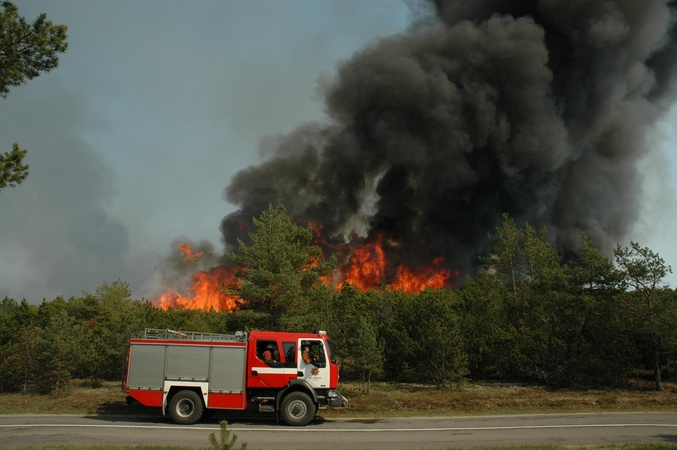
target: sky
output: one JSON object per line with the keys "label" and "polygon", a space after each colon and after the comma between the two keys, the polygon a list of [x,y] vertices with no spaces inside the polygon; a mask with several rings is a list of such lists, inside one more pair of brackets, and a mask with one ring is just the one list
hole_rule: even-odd
{"label": "sky", "polygon": [[[129,283],[135,297],[155,295],[152,279],[157,266],[180,240],[212,242],[217,249],[221,247],[219,226],[223,217],[236,209],[224,199],[223,192],[237,171],[263,161],[259,146],[269,137],[288,133],[303,123],[327,120],[318,87],[323,79],[331,78],[339,63],[378,38],[405,31],[412,16],[406,2],[395,0],[194,0],[117,0],[113,2],[85,0],[16,0],[20,15],[31,21],[42,11],[55,23],[68,25],[69,47],[57,69],[10,91],[7,99],[0,99],[0,151],[9,151],[13,142],[28,150],[29,177],[17,188],[0,190],[0,298],[7,296],[35,303],[61,296],[68,298],[118,279]],[[649,135],[650,154],[642,163],[645,180],[645,209],[630,238],[657,252],[677,271],[677,239],[674,232],[676,179],[677,109],[673,109]],[[667,279],[674,288],[677,282],[675,273]]]}

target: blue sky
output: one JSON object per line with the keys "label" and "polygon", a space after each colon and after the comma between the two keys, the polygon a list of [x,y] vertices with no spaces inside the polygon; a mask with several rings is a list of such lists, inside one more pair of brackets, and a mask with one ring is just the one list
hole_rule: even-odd
{"label": "blue sky", "polygon": [[[85,0],[34,1],[16,0],[20,14],[31,20],[44,11],[51,21],[69,26],[69,46],[58,69],[11,91],[7,99],[0,99],[0,150],[7,151],[15,141],[28,150],[31,175],[21,186],[0,192],[0,294],[35,303],[61,295],[67,298],[119,278],[130,283],[135,295],[152,295],[153,269],[178,239],[209,240],[220,249],[219,221],[235,208],[223,200],[222,192],[237,171],[260,162],[259,145],[264,137],[288,132],[304,122],[324,120],[323,102],[316,89],[321,78],[332,76],[337,64],[375,39],[406,30],[410,12],[404,1],[388,0],[228,0],[224,1],[118,0],[112,2]],[[673,157],[677,134],[677,113],[673,113],[658,126],[648,143],[654,149],[644,163],[646,178],[646,209],[632,239],[652,248],[677,269],[677,239],[674,235],[675,173]],[[677,284],[674,275],[668,279],[673,287]]]}

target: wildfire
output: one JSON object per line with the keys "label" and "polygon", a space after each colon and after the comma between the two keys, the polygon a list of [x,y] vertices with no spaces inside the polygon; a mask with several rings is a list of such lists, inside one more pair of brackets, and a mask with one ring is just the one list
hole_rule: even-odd
{"label": "wildfire", "polygon": [[[382,236],[378,235],[375,239],[349,252],[348,262],[333,279],[337,289],[344,283],[348,282],[365,291],[383,286],[391,291],[400,290],[407,292],[419,292],[429,287],[437,289],[447,286],[452,274],[448,269],[440,267],[446,258],[436,257],[429,266],[412,269],[404,264],[392,265],[387,257]],[[207,271],[198,271],[192,275],[190,287],[185,296],[170,288],[153,302],[165,310],[176,308],[199,309],[222,311],[235,311],[242,300],[237,296],[225,293],[223,286],[237,282],[234,269],[219,266]],[[202,256],[203,252],[195,252],[186,244],[178,244],[184,263],[195,262]],[[319,241],[326,245],[326,241],[321,236],[322,226],[312,222],[312,227]],[[330,284],[330,278],[326,278],[325,282]]]}
{"label": "wildfire", "polygon": [[379,235],[376,241],[367,244],[353,251],[350,257],[349,265],[344,272],[344,281],[348,282],[355,285],[364,291],[375,288],[383,283],[387,261],[382,245],[382,236]]}
{"label": "wildfire", "polygon": [[194,262],[198,260],[205,252],[196,252],[194,253],[190,246],[181,242],[178,246],[183,256],[183,262]]}
{"label": "wildfire", "polygon": [[397,266],[397,273],[395,281],[387,287],[392,290],[403,290],[407,292],[414,292],[421,291],[429,287],[435,289],[440,289],[445,286],[450,277],[451,273],[448,269],[440,269],[439,266],[444,260],[443,256],[433,259],[433,267],[425,267],[413,271],[404,265]]}
{"label": "wildfire", "polygon": [[[232,311],[237,309],[240,300],[238,296],[226,294],[223,287],[236,281],[234,270],[223,267],[215,267],[207,272],[199,271],[193,274],[191,278],[191,286],[185,296],[171,288],[167,288],[165,293],[152,302],[164,310],[176,308],[199,309],[221,311]],[[179,248],[183,257],[183,262],[194,262],[202,256],[203,252],[195,252],[186,244],[179,244]]]}
{"label": "wildfire", "polygon": [[424,267],[416,269],[412,269],[402,264],[398,265],[395,270],[395,274],[392,280],[388,280],[388,267],[389,263],[383,248],[383,237],[379,234],[375,240],[353,251],[350,257],[348,266],[344,272],[344,281],[356,285],[360,290],[365,291],[383,285],[390,290],[403,290],[407,292],[419,292],[429,287],[435,289],[444,288],[452,274],[448,269],[440,268],[440,264],[446,259],[441,256],[434,259],[431,267]]}
{"label": "wildfire", "polygon": [[314,241],[316,245],[323,246],[327,244],[326,239],[322,235],[322,230],[324,229],[324,225],[312,220],[307,220],[308,224],[311,228],[314,234]]}

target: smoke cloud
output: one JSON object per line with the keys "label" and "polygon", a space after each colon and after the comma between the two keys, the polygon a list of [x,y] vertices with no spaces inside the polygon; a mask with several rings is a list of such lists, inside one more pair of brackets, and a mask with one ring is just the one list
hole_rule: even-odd
{"label": "smoke cloud", "polygon": [[394,264],[422,265],[441,255],[445,266],[465,273],[476,267],[478,256],[487,250],[486,234],[498,224],[502,213],[508,213],[518,222],[547,227],[553,244],[562,252],[576,251],[582,233],[588,234],[603,252],[608,252],[629,233],[640,212],[641,178],[636,164],[648,151],[644,135],[674,99],[677,49],[674,39],[676,2],[660,0],[436,0],[422,5],[435,15],[416,22],[410,32],[376,41],[340,64],[335,75],[321,84],[328,122],[303,125],[288,135],[268,138],[261,144],[262,164],[239,171],[223,194],[238,210],[223,219],[221,228],[228,251],[252,229],[252,219],[270,204],[284,204],[293,219],[318,221],[330,245],[371,241],[380,235]]}
{"label": "smoke cloud", "polygon": [[171,243],[167,254],[160,259],[155,267],[152,277],[146,281],[140,290],[144,295],[148,294],[153,297],[169,288],[176,292],[187,292],[191,289],[192,273],[207,271],[214,267],[228,263],[223,256],[216,252],[213,244],[204,240],[197,242],[182,236]]}

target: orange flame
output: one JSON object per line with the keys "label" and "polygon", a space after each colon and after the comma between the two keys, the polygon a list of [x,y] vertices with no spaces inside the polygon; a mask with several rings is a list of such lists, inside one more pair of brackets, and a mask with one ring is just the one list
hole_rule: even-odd
{"label": "orange flame", "polygon": [[323,246],[327,244],[326,239],[322,235],[322,230],[324,229],[324,225],[312,220],[308,220],[308,223],[312,230],[315,236],[314,242],[316,245]]}
{"label": "orange flame", "polygon": [[435,289],[440,289],[445,286],[450,277],[451,273],[448,269],[440,269],[439,264],[444,261],[444,257],[438,257],[433,260],[433,267],[425,267],[417,269],[413,271],[404,265],[397,266],[397,275],[395,281],[387,286],[391,290],[403,290],[406,292],[416,292],[421,291],[429,287]]}
{"label": "orange flame", "polygon": [[[235,271],[224,267],[216,267],[207,272],[199,271],[193,274],[191,278],[191,286],[187,295],[182,295],[171,288],[167,288],[166,292],[151,302],[165,310],[176,308],[213,310],[218,311],[235,311],[240,303],[240,297],[224,292],[224,286],[236,282]],[[181,243],[179,246],[184,262],[193,262],[202,256],[203,252],[195,252],[186,244]]]}
{"label": "orange flame", "polygon": [[348,266],[344,273],[344,281],[356,285],[362,292],[384,284],[389,291],[402,290],[406,292],[419,292],[429,287],[435,289],[444,288],[452,274],[448,269],[438,267],[446,258],[438,257],[433,260],[432,267],[425,267],[413,270],[403,264],[397,266],[394,280],[387,280],[387,273],[388,261],[383,248],[383,237],[379,234],[375,241],[367,244],[353,251],[350,257]]}
{"label": "orange flame", "polygon": [[[340,273],[333,277],[323,277],[323,282],[330,284],[332,278],[337,289],[344,283],[351,283],[363,292],[381,286],[391,291],[401,290],[412,293],[421,291],[427,288],[439,289],[447,286],[452,275],[449,269],[439,267],[446,258],[438,257],[433,260],[430,266],[413,269],[403,264],[391,266],[383,247],[383,236],[377,235],[377,239],[351,251],[347,264]],[[186,295],[182,295],[169,287],[165,293],[152,302],[164,310],[176,308],[199,309],[221,311],[235,311],[242,301],[238,296],[225,293],[224,286],[238,282],[234,268],[216,267],[207,272],[199,271],[192,275],[191,286]],[[195,252],[186,244],[178,244],[185,262],[194,262],[202,256],[204,252]],[[326,244],[326,240],[321,235],[322,225],[309,221],[316,236],[316,244]],[[310,264],[319,265],[319,259]]]}
{"label": "orange flame", "polygon": [[183,243],[179,243],[178,246],[183,256],[183,262],[194,262],[198,260],[205,252],[198,252],[194,253],[189,245]]}
{"label": "orange flame", "polygon": [[367,244],[353,251],[350,257],[349,264],[344,273],[344,281],[348,282],[357,286],[360,290],[364,291],[375,288],[379,285],[383,283],[387,261],[382,245],[382,236],[378,235],[376,241]]}

